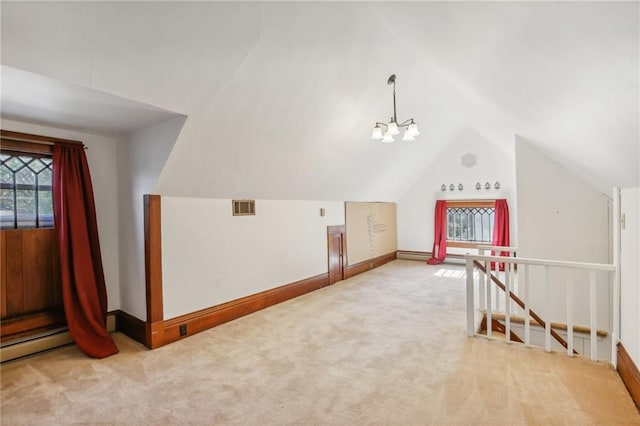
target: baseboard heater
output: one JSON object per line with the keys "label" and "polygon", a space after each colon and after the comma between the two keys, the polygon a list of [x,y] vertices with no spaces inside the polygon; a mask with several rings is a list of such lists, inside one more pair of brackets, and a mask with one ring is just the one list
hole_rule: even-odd
{"label": "baseboard heater", "polygon": [[51,330],[43,333],[7,342],[0,344],[0,362],[4,362],[31,355],[63,346],[73,343],[73,340],[70,335],[67,328],[63,327],[58,329]]}
{"label": "baseboard heater", "polygon": [[[397,250],[397,259],[412,260],[425,261],[431,258],[432,254],[429,252],[425,252],[402,250]],[[452,263],[461,264],[465,262],[464,254],[447,254],[446,256],[445,263]]]}
{"label": "baseboard heater", "polygon": [[[61,327],[46,332],[17,339],[6,342],[0,343],[0,362],[5,362],[32,355],[71,344],[74,344],[67,327]],[[107,331],[111,332],[115,331],[115,316],[110,313],[107,317]]]}

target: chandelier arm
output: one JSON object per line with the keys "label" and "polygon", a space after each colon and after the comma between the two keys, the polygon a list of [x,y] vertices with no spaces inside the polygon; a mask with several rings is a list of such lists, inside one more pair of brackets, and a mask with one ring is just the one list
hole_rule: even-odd
{"label": "chandelier arm", "polygon": [[413,118],[409,118],[411,119],[406,120],[400,124],[398,124],[398,127],[405,127],[409,125],[413,122]]}
{"label": "chandelier arm", "polygon": [[377,125],[380,125],[385,126],[386,129],[388,126],[386,123],[378,122],[374,123]]}

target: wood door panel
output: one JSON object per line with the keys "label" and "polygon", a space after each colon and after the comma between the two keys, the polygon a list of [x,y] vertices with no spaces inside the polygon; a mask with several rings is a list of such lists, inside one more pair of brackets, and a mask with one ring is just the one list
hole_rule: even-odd
{"label": "wood door panel", "polygon": [[53,288],[51,255],[52,245],[52,232],[48,229],[31,229],[23,231],[23,263],[24,273],[23,289],[24,311],[26,313],[40,311],[52,306],[53,304]]}
{"label": "wood door panel", "polygon": [[327,228],[328,260],[329,285],[344,279],[344,226],[330,226]]}
{"label": "wood door panel", "polygon": [[52,229],[51,238],[51,243],[52,249],[49,255],[52,267],[51,266],[52,278],[52,305],[58,309],[63,310],[63,304],[61,284],[61,271],[58,248],[54,231]]}
{"label": "wood door panel", "polygon": [[5,318],[7,315],[7,289],[6,284],[7,280],[6,261],[6,256],[3,254],[6,253],[6,238],[4,232],[0,232],[0,287],[1,291],[0,298],[0,318]]}
{"label": "wood door panel", "polygon": [[2,271],[2,319],[21,317],[38,312],[62,309],[62,303],[60,281],[60,270],[55,240],[54,229],[4,230],[0,232],[2,243],[1,263]]}

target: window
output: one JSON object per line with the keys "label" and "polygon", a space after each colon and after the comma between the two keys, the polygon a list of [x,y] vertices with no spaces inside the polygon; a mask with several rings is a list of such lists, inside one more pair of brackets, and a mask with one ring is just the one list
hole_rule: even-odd
{"label": "window", "polygon": [[447,245],[454,247],[474,247],[479,243],[491,243],[492,241],[495,216],[495,201],[447,201]]}
{"label": "window", "polygon": [[52,191],[52,155],[3,150],[0,154],[0,229],[45,228],[54,227],[53,214]]}

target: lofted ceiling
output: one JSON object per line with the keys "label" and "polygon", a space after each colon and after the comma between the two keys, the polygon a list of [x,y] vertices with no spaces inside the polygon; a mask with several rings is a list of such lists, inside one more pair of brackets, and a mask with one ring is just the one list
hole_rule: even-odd
{"label": "lofted ceiling", "polygon": [[[188,118],[156,186],[157,192],[168,195],[221,198],[242,197],[279,199],[396,200],[451,144],[469,131],[481,135],[512,157],[516,133],[608,194],[611,186],[639,186],[638,83],[639,16],[637,3],[550,3],[448,2],[427,3],[223,2],[43,2],[2,2],[2,101],[6,107],[5,93],[19,94],[5,70],[36,74],[72,91],[95,92],[94,103],[84,102],[84,110],[100,109],[106,94],[139,103],[140,112],[150,107],[159,116],[127,125],[129,130],[149,125],[163,114],[185,114]],[[387,121],[392,112],[391,88],[385,82],[390,74],[397,73],[398,119],[415,118],[422,134],[416,141],[382,144],[368,139],[375,121]],[[27,96],[18,115],[34,120],[63,120],[52,113],[44,117],[29,116],[28,103],[37,104],[37,96]],[[70,102],[59,103],[61,117],[73,116],[80,107]],[[118,112],[100,112],[116,119],[106,126],[118,127]]]}

